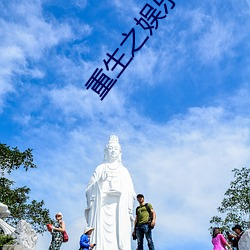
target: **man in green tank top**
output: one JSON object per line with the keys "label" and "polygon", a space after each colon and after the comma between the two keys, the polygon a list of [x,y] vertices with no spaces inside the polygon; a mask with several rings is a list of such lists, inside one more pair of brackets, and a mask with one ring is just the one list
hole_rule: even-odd
{"label": "man in green tank top", "polygon": [[140,205],[136,208],[136,213],[135,224],[133,235],[134,237],[136,234],[138,245],[138,250],[143,250],[143,244],[144,234],[146,238],[148,243],[149,250],[155,250],[154,245],[152,238],[152,229],[154,228],[156,220],[156,214],[151,204],[149,203],[145,203],[144,201],[144,197],[142,194],[138,194],[137,197],[137,201],[138,201]]}

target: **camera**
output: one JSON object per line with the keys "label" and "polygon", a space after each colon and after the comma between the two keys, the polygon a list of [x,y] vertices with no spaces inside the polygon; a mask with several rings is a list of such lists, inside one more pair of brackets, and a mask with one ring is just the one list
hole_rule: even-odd
{"label": "camera", "polygon": [[137,232],[133,231],[132,236],[133,240],[136,240],[137,238],[136,233]]}

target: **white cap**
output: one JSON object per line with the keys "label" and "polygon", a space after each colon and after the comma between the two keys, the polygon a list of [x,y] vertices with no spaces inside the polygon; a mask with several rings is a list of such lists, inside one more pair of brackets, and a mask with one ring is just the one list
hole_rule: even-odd
{"label": "white cap", "polygon": [[63,214],[61,212],[57,212],[55,216],[60,215],[63,217]]}

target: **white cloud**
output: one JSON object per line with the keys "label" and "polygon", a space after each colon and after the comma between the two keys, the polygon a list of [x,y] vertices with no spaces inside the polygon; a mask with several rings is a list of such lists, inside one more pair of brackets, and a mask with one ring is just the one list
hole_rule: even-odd
{"label": "white cloud", "polygon": [[[169,57],[174,58],[173,62],[177,68],[180,64],[183,68],[189,66],[190,62],[194,60],[197,64],[201,62],[208,65],[213,65],[223,61],[223,60],[236,57],[237,50],[242,41],[248,37],[248,32],[245,32],[245,25],[239,17],[228,15],[229,12],[227,8],[231,8],[234,9],[238,3],[231,3],[226,4],[223,2],[212,1],[208,2],[202,2],[201,4],[193,6],[193,9],[187,9],[182,6],[177,6],[174,13],[168,21],[166,26],[162,26],[160,30],[165,31],[161,35],[163,40],[163,34],[168,38],[169,47],[166,46],[164,50],[158,50],[159,52],[165,51]],[[169,51],[165,49],[169,48]]]}
{"label": "white cloud", "polygon": [[202,36],[197,43],[198,49],[199,54],[201,55],[201,59],[204,63],[208,63],[213,61],[216,60],[220,61],[224,56],[228,56],[232,55],[232,49],[234,46],[236,42],[234,39],[234,35],[233,34],[234,30],[233,26],[229,24],[225,25],[224,25],[218,21],[213,21],[209,29]]}
{"label": "white cloud", "polygon": [[[30,75],[35,78],[40,78],[44,76],[44,72],[40,69],[36,67],[32,68],[27,61],[31,59],[35,61],[34,62],[41,58],[44,54],[46,49],[48,49],[56,45],[60,42],[73,36],[69,25],[53,23],[53,21],[48,22],[42,15],[42,10],[39,2],[28,3],[24,1],[17,3],[10,3],[4,6],[3,12],[12,14],[7,18],[0,19],[1,28],[0,37],[1,41],[0,50],[0,68],[1,66],[0,76],[1,88],[0,93],[1,97],[10,91],[15,91],[14,85],[18,85],[18,82],[13,82],[13,78],[16,74],[23,75]],[[0,107],[4,107],[2,103]]]}
{"label": "white cloud", "polygon": [[78,7],[82,9],[86,7],[87,3],[87,0],[74,0],[74,4]]}
{"label": "white cloud", "polygon": [[140,2],[140,4],[138,4],[133,0],[127,0],[125,5],[124,2],[120,0],[115,0],[110,4],[114,5],[119,13],[120,18],[125,22],[133,23],[134,22],[133,18],[137,15],[138,15],[140,11],[143,6]]}
{"label": "white cloud", "polygon": [[53,105],[60,110],[66,115],[70,117],[74,117],[75,116],[87,119],[96,120],[98,121],[98,117],[103,113],[107,117],[115,113],[124,113],[123,108],[123,97],[113,88],[108,94],[103,101],[100,101],[100,98],[97,93],[90,89],[86,90],[84,83],[81,88],[76,87],[71,85],[66,86],[65,88],[52,90],[48,93],[48,97],[50,98]]}
{"label": "white cloud", "polygon": [[[40,5],[35,3],[29,4],[22,2],[14,6],[10,6],[10,11],[12,11],[12,19],[8,20],[1,20],[1,28],[2,26],[1,34],[3,41],[1,46],[17,46],[27,57],[38,58],[41,56],[45,48],[48,48],[57,44],[61,41],[65,39],[69,39],[73,35],[70,28],[67,24],[57,24],[50,20],[50,22],[46,21],[42,15],[42,10]],[[15,18],[18,18],[18,22],[16,22]]]}

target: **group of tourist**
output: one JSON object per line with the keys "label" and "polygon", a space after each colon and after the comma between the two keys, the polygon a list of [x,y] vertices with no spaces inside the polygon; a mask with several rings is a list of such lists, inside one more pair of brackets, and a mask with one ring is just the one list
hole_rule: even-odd
{"label": "group of tourist", "polygon": [[[143,250],[143,241],[145,236],[148,243],[149,250],[155,250],[153,241],[152,236],[152,229],[154,228],[156,221],[156,214],[151,204],[149,203],[145,203],[143,194],[137,194],[137,201],[139,202],[139,206],[136,209],[136,217],[134,223],[134,229],[132,235],[133,239],[137,239],[138,245],[137,250]],[[62,220],[63,216],[61,212],[55,214],[56,222],[54,226],[49,224],[48,229],[52,233],[52,238],[49,250],[60,250],[63,240],[63,236],[62,232],[66,230],[65,226],[65,222]],[[90,243],[90,237],[95,228],[93,227],[86,227],[83,233],[80,238],[80,250],[92,250],[96,245],[96,243]]]}
{"label": "group of tourist", "polygon": [[[63,242],[63,233],[66,230],[65,223],[62,219],[63,219],[63,216],[61,212],[59,212],[55,214],[56,221],[55,225],[49,224],[47,224],[47,228],[50,233],[51,233],[52,237],[51,244],[50,242],[49,250],[60,250],[61,246]],[[94,228],[88,227],[86,227],[84,231],[82,236],[80,238],[80,250],[89,250],[94,248],[96,244],[90,244],[90,236]]]}
{"label": "group of tourist", "polygon": [[235,225],[232,229],[235,233],[235,234],[227,232],[226,232],[228,240],[228,242],[225,238],[221,232],[220,228],[217,227],[213,228],[212,243],[214,247],[213,250],[222,250],[227,249],[224,247],[227,247],[232,250],[239,250],[239,241],[244,232],[242,229],[243,228],[239,225]]}
{"label": "group of tourist", "polygon": [[[136,209],[136,218],[134,224],[134,229],[132,235],[134,239],[137,239],[138,243],[137,250],[143,250],[143,240],[145,235],[147,241],[149,250],[154,250],[154,244],[152,238],[152,229],[154,228],[156,220],[156,214],[151,204],[144,202],[144,196],[138,193],[137,198],[139,205]],[[214,247],[213,250],[223,250],[227,248],[233,250],[239,250],[238,243],[240,239],[244,232],[240,225],[235,225],[232,229],[235,233],[235,234],[227,232],[228,242],[225,238],[218,227],[213,228],[212,243]],[[49,250],[60,250],[63,240],[62,232],[66,231],[65,230],[65,222],[62,220],[63,216],[61,212],[55,214],[56,220],[55,225],[48,228],[52,235],[52,240],[50,245]],[[80,239],[80,250],[92,250],[96,245],[96,243],[90,243],[90,238],[91,234],[95,229],[92,227],[86,227]]]}

